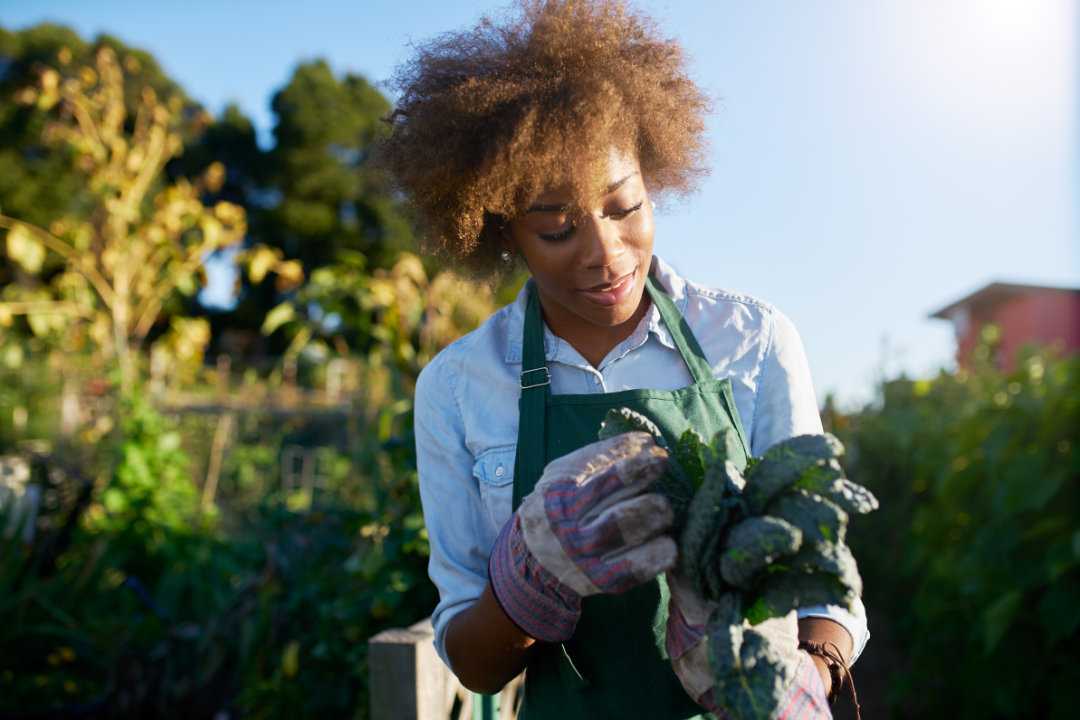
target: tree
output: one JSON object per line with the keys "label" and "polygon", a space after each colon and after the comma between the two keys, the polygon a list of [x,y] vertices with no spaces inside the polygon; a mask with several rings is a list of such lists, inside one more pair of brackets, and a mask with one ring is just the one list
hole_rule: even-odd
{"label": "tree", "polygon": [[[50,24],[44,24],[21,31],[9,32],[0,27],[0,213],[44,228],[63,213],[88,220],[94,204],[72,170],[70,148],[63,145],[51,147],[43,141],[43,130],[52,115],[51,111],[38,102],[39,69],[51,65],[69,73],[74,68],[92,64],[95,48],[105,44],[111,47],[124,66],[124,96],[129,109],[134,110],[139,103],[142,88],[150,86],[157,96],[179,107],[180,123],[176,129],[189,147],[209,120],[209,116],[163,73],[151,55],[128,47],[116,39],[103,35],[93,43],[84,42],[72,29]],[[0,287],[19,280],[19,266],[0,254]],[[41,276],[46,282],[63,268],[63,260],[58,256],[46,257]]]}
{"label": "tree", "polygon": [[279,119],[274,134],[278,143],[269,156],[271,178],[282,199],[269,215],[273,223],[259,230],[268,244],[281,248],[290,256],[302,259],[307,271],[330,263],[339,249],[357,250],[367,256],[370,267],[390,267],[396,247],[408,237],[408,230],[396,216],[395,202],[378,187],[365,163],[380,120],[391,109],[388,101],[362,78],[350,74],[338,82],[325,62],[319,61],[299,66],[289,84],[274,96],[272,106]]}
{"label": "tree", "polygon": [[[320,268],[333,267],[340,276],[354,276],[358,261],[366,278],[377,269],[390,269],[411,238],[408,224],[400,215],[397,202],[384,190],[365,162],[382,117],[390,111],[390,103],[363,78],[349,74],[338,80],[324,60],[299,65],[287,86],[275,94],[272,105],[278,119],[274,132],[276,146],[270,151],[254,154],[254,133],[239,112],[230,113],[210,128],[191,155],[202,163],[223,159],[230,168],[229,181],[243,186],[243,202],[249,217],[248,247],[239,259],[245,272],[237,308],[213,318],[216,333],[229,328],[260,329],[270,309],[294,298],[292,275],[281,276],[279,267],[291,273],[299,269],[286,263],[299,262],[305,278]],[[370,316],[365,322],[346,323],[338,330],[351,346],[365,348],[370,344]],[[271,337],[272,352],[283,352],[293,339],[294,326]],[[319,307],[316,298],[296,304],[297,319],[302,320],[310,307],[317,316],[332,309]],[[233,154],[227,160],[222,153],[228,147]]]}
{"label": "tree", "polygon": [[243,208],[223,200],[210,208],[203,204],[204,193],[219,191],[226,173],[221,163],[213,163],[195,183],[182,179],[168,185],[147,202],[168,161],[183,149],[178,130],[182,101],[160,103],[152,87],[142,88],[138,110],[130,135],[125,127],[128,115],[122,69],[112,48],[101,44],[95,55],[96,69],[85,66],[66,78],[50,67],[38,66],[39,88],[24,88],[19,101],[46,111],[59,109],[60,120],[49,119],[42,130],[47,143],[69,148],[75,174],[91,208],[88,220],[71,214],[54,219],[46,229],[10,216],[0,215],[0,227],[7,228],[7,255],[32,277],[41,273],[47,249],[64,259],[63,270],[45,286],[8,285],[0,309],[0,324],[10,324],[11,315],[28,314],[32,324],[64,325],[69,319],[90,322],[90,336],[118,359],[123,393],[132,391],[136,375],[135,355],[169,296],[178,288],[194,291],[195,279],[210,252],[241,241],[247,228]]}

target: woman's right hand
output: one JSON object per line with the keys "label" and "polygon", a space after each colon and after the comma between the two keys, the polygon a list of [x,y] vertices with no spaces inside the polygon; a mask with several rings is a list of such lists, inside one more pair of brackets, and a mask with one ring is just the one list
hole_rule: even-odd
{"label": "woman's right hand", "polygon": [[675,566],[678,555],[675,540],[663,534],[671,525],[675,516],[666,497],[645,491],[668,469],[668,455],[647,432],[632,432],[595,442],[548,464],[536,486],[505,525],[494,546],[489,563],[490,585],[503,611],[527,635],[543,642],[562,642],[572,637],[580,612],[580,597],[601,593],[621,593]]}

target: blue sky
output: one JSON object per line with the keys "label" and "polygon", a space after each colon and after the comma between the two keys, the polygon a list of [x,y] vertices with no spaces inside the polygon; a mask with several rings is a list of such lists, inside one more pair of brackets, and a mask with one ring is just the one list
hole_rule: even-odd
{"label": "blue sky", "polygon": [[[672,0],[643,3],[693,55],[696,78],[720,100],[710,130],[715,148],[712,175],[699,194],[683,205],[660,208],[655,251],[691,279],[764,298],[792,318],[803,337],[819,397],[833,391],[847,404],[868,399],[880,374],[928,375],[953,361],[952,327],[926,315],[994,280],[1080,287],[1078,108],[1080,14],[1073,0],[776,0],[765,2]],[[467,24],[500,3],[442,0],[259,2],[191,0],[168,4],[107,0],[90,3],[66,0],[0,1],[0,25],[13,30],[47,20],[71,26],[87,38],[105,31],[154,54],[168,73],[214,113],[236,101],[270,143],[270,99],[300,61],[323,57],[338,72],[354,71],[378,82],[408,53],[407,42]]]}

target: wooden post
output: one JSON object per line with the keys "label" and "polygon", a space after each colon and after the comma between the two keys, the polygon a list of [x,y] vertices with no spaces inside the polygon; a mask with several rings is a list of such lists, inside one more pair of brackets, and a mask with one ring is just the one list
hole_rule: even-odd
{"label": "wooden post", "polygon": [[69,377],[64,380],[61,398],[61,413],[59,435],[64,440],[70,440],[75,434],[78,429],[80,412],[79,398],[74,380]]}
{"label": "wooden post", "polygon": [[25,406],[19,405],[14,408],[12,412],[12,421],[13,433],[17,439],[21,439],[25,433],[28,420],[28,411]]}
{"label": "wooden post", "polygon": [[182,374],[181,363],[176,358],[172,358],[169,364],[169,375],[166,399],[166,405],[169,407],[174,407],[178,405],[180,401],[180,397]]}
{"label": "wooden post", "polygon": [[149,387],[149,391],[152,398],[157,402],[161,402],[164,395],[166,384],[167,360],[167,352],[164,346],[160,341],[151,345],[150,356],[150,371],[151,377]]}
{"label": "wooden post", "polygon": [[201,504],[201,511],[205,512],[213,505],[219,479],[222,458],[231,428],[235,420],[235,414],[231,412],[226,412],[219,417],[213,442],[209,467]]}
{"label": "wooden post", "polygon": [[[372,720],[450,720],[454,717],[464,720],[474,717],[474,704],[480,705],[479,697],[466,690],[438,656],[433,645],[434,634],[429,617],[406,629],[388,630],[371,638],[369,656]],[[518,677],[506,686],[496,702],[489,702],[488,707],[499,707],[498,720],[511,720],[515,718],[522,678]]]}
{"label": "wooden post", "polygon": [[231,357],[227,354],[223,353],[218,355],[216,365],[217,376],[216,399],[216,404],[221,405],[227,404],[228,400],[231,375]]}
{"label": "wooden post", "polygon": [[282,404],[283,407],[290,408],[294,406],[296,401],[296,384],[297,366],[295,358],[288,358],[284,361],[283,368],[283,378],[281,394]]}
{"label": "wooden post", "polygon": [[[295,470],[295,460],[298,458],[304,459],[306,451],[304,447],[296,444],[287,444],[282,449],[280,475],[282,493],[287,495],[298,487],[297,479],[298,475]],[[303,465],[300,476],[300,485],[303,481]]]}
{"label": "wooden post", "polygon": [[326,374],[325,397],[326,404],[335,405],[339,404],[342,399],[342,383],[344,372],[346,365],[346,361],[340,358],[336,358],[327,363]]}

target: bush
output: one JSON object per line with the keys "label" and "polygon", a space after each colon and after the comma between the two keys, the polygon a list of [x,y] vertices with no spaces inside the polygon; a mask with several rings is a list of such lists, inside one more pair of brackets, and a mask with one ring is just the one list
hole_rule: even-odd
{"label": "bush", "polygon": [[883,384],[882,402],[850,418],[834,417],[833,428],[849,446],[849,476],[870,488],[881,499],[882,511],[869,519],[855,518],[849,537],[865,578],[866,596],[889,616],[909,655],[909,668],[894,681],[892,704],[899,715],[924,718],[1062,718],[1074,716],[1073,689],[1080,684],[1080,435],[1080,358],[1055,359],[1029,351],[1007,377],[987,365],[926,381],[899,380]]}
{"label": "bush", "polygon": [[[336,490],[299,503],[279,489],[276,468],[283,444],[316,428],[263,429],[267,442],[245,443],[223,468],[222,491],[232,493],[224,514],[201,513],[180,435],[194,432],[189,419],[170,418],[135,400],[125,411],[117,434],[104,444],[107,483],[78,479],[75,490],[61,492],[84,499],[62,503],[51,533],[40,533],[34,545],[22,547],[18,534],[0,538],[0,609],[6,621],[0,635],[0,711],[65,706],[102,699],[122,718],[207,718],[226,708],[251,718],[320,717],[367,717],[367,638],[385,628],[410,624],[430,613],[438,597],[426,576],[428,548],[417,490],[414,454],[408,435],[383,444],[362,426],[352,455],[325,446],[319,452],[328,487]],[[45,459],[36,469],[38,486],[58,489],[79,474]]]}

